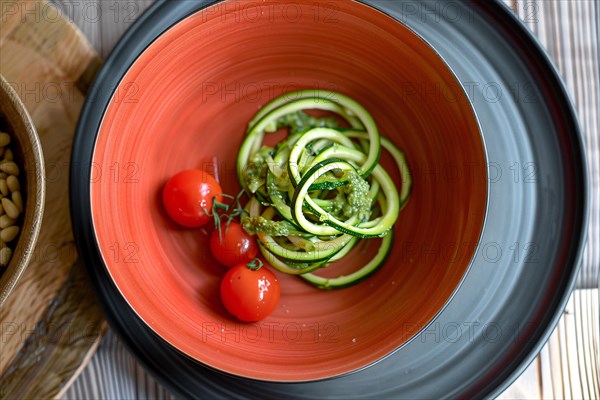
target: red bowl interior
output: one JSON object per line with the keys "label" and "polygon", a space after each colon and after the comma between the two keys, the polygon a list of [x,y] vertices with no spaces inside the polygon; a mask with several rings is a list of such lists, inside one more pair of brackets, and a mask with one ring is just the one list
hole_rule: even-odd
{"label": "red bowl interior", "polygon": [[[124,77],[107,108],[99,133],[93,158],[91,194],[94,227],[106,267],[120,292],[145,323],[173,347],[206,365],[240,376],[275,381],[305,381],[335,376],[363,368],[399,348],[426,326],[450,299],[466,272],[482,230],[487,194],[485,153],[476,118],[460,84],[438,55],[409,29],[382,13],[355,1],[306,4],[267,1],[243,3],[225,1],[188,17],[167,31],[143,52]],[[353,97],[371,112],[382,133],[405,151],[414,176],[412,194],[395,227],[395,241],[391,255],[376,274],[355,287],[336,291],[319,291],[296,277],[278,274],[282,292],[281,304],[269,318],[254,324],[239,323],[227,314],[219,299],[218,286],[224,271],[211,256],[208,247],[210,230],[179,228],[169,221],[160,204],[160,190],[168,178],[182,169],[201,168],[217,175],[225,191],[234,195],[239,191],[234,164],[247,122],[262,105],[282,93],[306,88],[332,89]],[[356,252],[346,266],[366,261],[369,252]]]}

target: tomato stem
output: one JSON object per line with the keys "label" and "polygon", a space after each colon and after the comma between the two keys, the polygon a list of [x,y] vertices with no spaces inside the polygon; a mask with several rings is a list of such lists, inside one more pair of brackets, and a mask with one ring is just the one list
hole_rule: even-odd
{"label": "tomato stem", "polygon": [[[222,243],[222,237],[221,220],[224,216],[227,218],[225,226],[225,231],[226,233],[230,224],[235,217],[239,217],[248,212],[241,206],[240,200],[245,191],[243,188],[235,197],[227,194],[221,194],[222,197],[234,200],[229,204],[216,201],[216,195],[212,199],[212,206],[211,213],[204,209],[205,213],[210,216],[213,216],[215,227],[219,234],[219,242]],[[223,210],[225,213],[219,213],[219,210]]]}
{"label": "tomato stem", "polygon": [[263,261],[258,258],[254,258],[254,259],[247,264],[246,264],[248,268],[254,271],[256,271],[260,269],[263,265]]}
{"label": "tomato stem", "polygon": [[[220,210],[218,209],[224,210],[228,210],[229,207],[226,204],[215,201],[213,201],[213,209],[216,210]],[[213,198],[214,200],[214,197]]]}

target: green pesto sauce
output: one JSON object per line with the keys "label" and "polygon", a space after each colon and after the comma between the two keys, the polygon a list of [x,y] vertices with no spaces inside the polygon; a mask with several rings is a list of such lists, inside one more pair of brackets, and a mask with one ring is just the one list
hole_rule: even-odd
{"label": "green pesto sauce", "polygon": [[354,171],[350,171],[348,175],[348,184],[342,187],[342,190],[345,195],[346,203],[344,204],[342,209],[344,216],[348,218],[357,215],[362,222],[370,218],[372,201],[368,194],[370,189],[369,183]]}
{"label": "green pesto sauce", "polygon": [[248,216],[244,216],[241,220],[242,226],[246,232],[252,235],[259,233],[265,234],[271,236],[288,236],[290,233],[290,224],[286,221],[274,221],[266,219],[260,216],[256,216],[252,217]]}
{"label": "green pesto sauce", "polygon": [[[348,218],[357,215],[361,221],[368,220],[372,213],[372,200],[369,195],[370,186],[368,182],[362,178],[359,174],[354,171],[349,171],[346,176],[349,182],[345,185],[337,188],[337,192],[335,196],[331,201],[326,209],[328,213],[339,218]],[[327,219],[326,214],[321,217]]]}
{"label": "green pesto sauce", "polygon": [[263,145],[258,152],[254,154],[247,165],[245,172],[247,184],[250,191],[254,193],[265,181],[268,170],[268,163],[272,161],[272,153],[273,149]]}
{"label": "green pesto sauce", "polygon": [[313,128],[319,127],[334,128],[340,127],[337,119],[330,117],[317,118],[311,116],[300,110],[296,112],[287,114],[277,119],[276,124],[277,128],[286,127],[290,128],[290,134],[301,132],[305,132]]}

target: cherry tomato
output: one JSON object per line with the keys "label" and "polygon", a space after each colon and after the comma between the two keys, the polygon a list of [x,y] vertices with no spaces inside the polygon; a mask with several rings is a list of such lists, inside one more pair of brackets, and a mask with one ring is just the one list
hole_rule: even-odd
{"label": "cherry tomato", "polygon": [[213,255],[218,262],[227,267],[232,267],[241,263],[247,263],[256,257],[258,250],[258,246],[253,236],[247,233],[240,224],[232,221],[227,227],[224,221],[221,225],[221,236],[216,228],[210,239],[210,247]]}
{"label": "cherry tomato", "polygon": [[[227,311],[242,321],[247,322],[255,322],[265,318],[273,312],[279,303],[280,295],[280,288],[278,280],[273,273],[265,267],[261,267],[263,262],[257,259],[249,264],[239,264],[228,270],[221,282],[220,291],[222,301]],[[259,269],[253,269],[252,265],[257,261]]]}
{"label": "cherry tomato", "polygon": [[205,210],[211,211],[214,196],[218,202],[222,200],[222,190],[218,182],[209,174],[200,170],[191,169],[180,172],[173,176],[166,184],[163,189],[162,196],[164,206],[170,218],[180,225],[187,227],[199,227],[212,220],[212,217],[206,214]]}

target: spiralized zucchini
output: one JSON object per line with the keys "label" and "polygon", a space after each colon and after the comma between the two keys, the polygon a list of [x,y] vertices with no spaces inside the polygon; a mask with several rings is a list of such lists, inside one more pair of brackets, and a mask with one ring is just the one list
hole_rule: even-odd
{"label": "spiralized zucchini", "polygon": [[[307,90],[286,94],[265,105],[251,120],[238,154],[237,165],[238,181],[251,197],[246,207],[247,214],[242,218],[242,225],[247,232],[257,235],[263,256],[275,268],[284,273],[299,275],[320,288],[337,288],[350,286],[369,276],[381,266],[391,247],[392,239],[392,228],[409,197],[412,183],[404,153],[388,139],[380,137],[377,126],[365,107],[341,93],[317,90]],[[312,272],[342,258],[363,238],[383,238],[374,259],[350,275],[327,279],[316,276]],[[400,195],[391,177],[379,163],[381,148],[389,152],[396,163],[402,180]],[[286,127],[290,134],[273,148],[265,145],[265,136]],[[329,116],[320,118],[309,115],[306,110],[319,110],[328,112]],[[341,127],[344,122],[351,128]]]}

